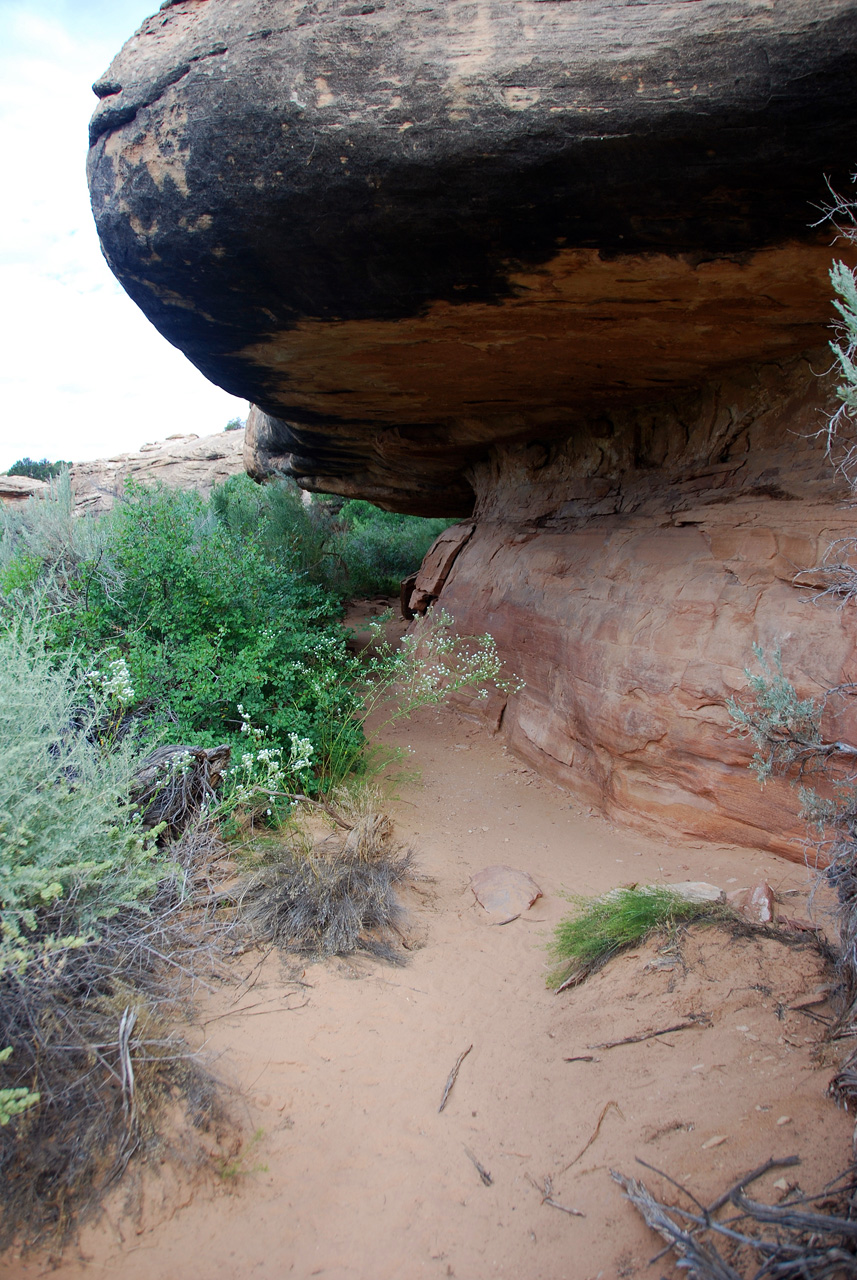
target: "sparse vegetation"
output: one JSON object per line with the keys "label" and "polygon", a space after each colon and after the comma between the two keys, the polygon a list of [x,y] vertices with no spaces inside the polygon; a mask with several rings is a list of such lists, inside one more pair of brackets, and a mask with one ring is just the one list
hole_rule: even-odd
{"label": "sparse vegetation", "polygon": [[0,1173],[4,1187],[0,1248],[18,1234],[30,1244],[46,1233],[65,1234],[78,1211],[102,1192],[137,1148],[151,1140],[157,1102],[178,1084],[200,1122],[209,1116],[215,1101],[211,1088],[168,1023],[183,993],[186,955],[203,941],[181,910],[188,897],[175,862],[157,841],[158,829],[146,830],[130,794],[140,752],[133,735],[112,733],[119,692],[86,679],[69,656],[52,663],[37,624],[24,617],[0,635],[0,1043]]}
{"label": "sparse vegetation", "polygon": [[263,865],[244,880],[240,892],[241,916],[261,940],[307,956],[347,955],[360,950],[394,962],[401,962],[404,913],[396,892],[412,871],[411,853],[395,848],[390,824],[381,813],[368,813],[354,823],[312,844],[294,833],[292,839],[268,849]]}
{"label": "sparse vegetation", "polygon": [[651,886],[616,889],[596,898],[573,898],[577,912],[557,925],[549,950],[554,966],[548,978],[548,986],[556,988],[576,985],[622,951],[638,944],[653,933],[661,930],[670,931],[680,924],[723,913],[717,904],[690,901],[666,886]]}
{"label": "sparse vegetation", "polygon": [[[762,785],[772,776],[789,776],[799,789],[802,815],[814,837],[817,864],[838,896],[838,970],[840,981],[841,1007],[836,1033],[853,1035],[857,1030],[857,744],[830,737],[824,730],[825,714],[857,696],[857,684],[847,683],[825,690],[819,698],[801,698],[784,671],[779,651],[770,660],[758,646],[753,647],[760,672],[747,672],[749,696],[728,701],[734,732],[751,740],[756,748],[751,766]],[[837,391],[840,404],[829,420],[826,429],[828,452],[834,465],[846,476],[853,489],[857,484],[857,447],[854,442],[854,418],[857,401],[857,273],[840,261],[831,268],[831,279],[837,298],[834,303],[840,317],[835,340],[830,345],[843,379]],[[844,607],[857,600],[857,570],[853,561],[857,540],[849,539],[831,546],[824,564],[815,571],[825,574],[830,585],[821,593],[838,597]],[[844,239],[857,244],[857,200],[837,197],[828,212]],[[830,1085],[832,1093],[846,1103],[857,1100],[856,1050]]]}
{"label": "sparse vegetation", "polygon": [[[751,767],[763,785],[771,776],[790,776],[799,790],[802,815],[814,836],[815,860],[830,885],[836,890],[839,906],[837,963],[842,995],[841,1028],[853,1028],[857,1018],[857,770],[857,745],[824,737],[823,718],[826,707],[840,698],[853,697],[857,690],[852,684],[829,690],[819,699],[802,699],[784,673],[779,652],[769,661],[757,646],[755,654],[761,673],[747,672],[749,697],[728,701],[734,732],[751,739],[756,748]],[[856,1098],[857,1089],[849,1087]]]}

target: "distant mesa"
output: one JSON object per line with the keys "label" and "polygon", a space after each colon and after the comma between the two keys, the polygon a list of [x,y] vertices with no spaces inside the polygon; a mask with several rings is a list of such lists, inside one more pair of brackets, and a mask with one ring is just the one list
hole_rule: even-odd
{"label": "distant mesa", "polygon": [[190,489],[206,494],[231,475],[244,473],[243,456],[244,431],[223,431],[213,435],[201,437],[195,434],[169,436],[165,441],[143,444],[137,452],[118,455],[112,458],[75,464],[72,470],[72,482],[78,508],[97,513],[109,509],[123,492],[125,483],[129,478],[144,483],[160,482],[169,488]]}
{"label": "distant mesa", "polygon": [[[98,514],[110,509],[123,492],[126,480],[132,478],[142,483],[159,482],[170,488],[192,489],[206,494],[230,475],[244,473],[243,455],[244,431],[231,430],[204,437],[193,434],[169,436],[165,441],[143,444],[139,450],[104,459],[74,464],[70,470],[77,511]],[[49,483],[28,477],[0,475],[0,501],[11,505],[33,496],[42,496],[49,491]]]}

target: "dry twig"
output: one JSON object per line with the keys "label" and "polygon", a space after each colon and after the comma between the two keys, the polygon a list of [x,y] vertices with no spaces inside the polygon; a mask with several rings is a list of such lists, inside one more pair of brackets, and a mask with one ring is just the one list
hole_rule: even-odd
{"label": "dry twig", "polygon": [[[744,1187],[775,1167],[790,1167],[800,1162],[797,1156],[772,1158],[743,1176],[705,1208],[688,1189],[667,1174],[638,1158],[638,1162],[664,1178],[690,1199],[700,1212],[691,1212],[677,1204],[662,1205],[642,1183],[611,1170],[612,1175],[651,1228],[668,1243],[654,1261],[672,1248],[681,1260],[679,1265],[699,1280],[741,1280],[732,1262],[751,1268],[742,1274],[755,1276],[755,1280],[839,1280],[857,1276],[857,1223],[848,1216],[807,1211],[797,1206],[838,1198],[846,1215],[851,1213],[854,1188],[854,1169],[816,1196],[804,1196],[776,1206],[753,1201],[744,1194]],[[713,1215],[730,1202],[740,1211],[738,1217],[719,1222]],[[706,1233],[712,1233],[727,1242],[728,1258],[723,1257]],[[753,1223],[773,1226],[773,1232],[749,1234]]]}
{"label": "dry twig", "polygon": [[560,1172],[564,1173],[581,1159],[585,1153],[597,1138],[604,1120],[608,1111],[612,1108],[616,1110],[620,1117],[624,1120],[624,1116],[617,1102],[611,1100],[603,1107],[594,1130],[591,1136],[578,1153]]}
{"label": "dry twig", "polygon": [[800,1164],[800,1156],[795,1155],[781,1158],[770,1158],[761,1165],[748,1173],[734,1183],[709,1206],[707,1210],[708,1214],[714,1214],[727,1203],[735,1192],[739,1191],[774,1168],[792,1167]]}
{"label": "dry twig", "polygon": [[563,1205],[556,1201],[553,1197],[552,1177],[548,1176],[544,1178],[543,1186],[540,1185],[528,1174],[529,1179],[532,1184],[539,1192],[542,1198],[541,1202],[572,1216],[586,1217],[585,1213],[574,1208]]}
{"label": "dry twig", "polygon": [[461,1064],[467,1055],[471,1052],[473,1046],[472,1044],[460,1054],[449,1074],[443,1093],[440,1105],[437,1113],[441,1113],[444,1109],[450,1093],[456,1081]]}
{"label": "dry twig", "polygon": [[464,1151],[468,1158],[473,1164],[479,1174],[481,1180],[485,1186],[490,1186],[494,1183],[491,1175],[479,1161],[471,1150],[465,1146]]}
{"label": "dry twig", "polygon": [[704,1013],[691,1016],[690,1020],[680,1024],[676,1024],[662,1029],[654,1030],[605,1043],[590,1045],[586,1046],[591,1049],[606,1050],[625,1045],[640,1043],[658,1037],[687,1029],[700,1028],[707,1028],[711,1026],[710,1015]]}

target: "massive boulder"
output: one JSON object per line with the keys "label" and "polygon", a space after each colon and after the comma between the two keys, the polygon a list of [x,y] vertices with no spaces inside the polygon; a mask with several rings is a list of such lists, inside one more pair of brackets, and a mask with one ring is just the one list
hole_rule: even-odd
{"label": "massive boulder", "polygon": [[817,226],[828,189],[848,185],[857,105],[857,0],[573,0],[385,0],[172,0],[131,39],[96,86],[88,175],[103,252],[125,288],[164,334],[222,387],[255,403],[246,435],[250,472],[291,471],[306,488],[365,496],[397,510],[471,517],[441,584],[432,561],[417,599],[440,595],[462,626],[492,630],[529,685],[505,710],[504,726],[520,749],[602,804],[702,835],[793,849],[794,803],[774,789],[762,805],[746,772],[747,746],[726,735],[724,697],[739,683],[754,640],[781,644],[798,680],[822,683],[853,676],[853,625],[829,600],[812,610],[792,582],[849,523],[821,443],[825,326],[830,320],[830,226]]}

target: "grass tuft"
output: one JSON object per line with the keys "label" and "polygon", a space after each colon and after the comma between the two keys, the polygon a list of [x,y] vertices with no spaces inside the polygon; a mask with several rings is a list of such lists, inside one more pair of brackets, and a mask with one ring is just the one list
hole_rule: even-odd
{"label": "grass tuft", "polygon": [[548,987],[555,988],[576,985],[622,950],[640,943],[653,932],[672,929],[679,924],[719,913],[717,904],[689,901],[665,885],[616,889],[595,899],[575,898],[576,914],[562,921],[556,929],[548,950],[555,965],[547,979]]}
{"label": "grass tuft", "polygon": [[297,839],[268,851],[268,864],[247,876],[240,891],[239,906],[241,918],[260,939],[302,955],[321,957],[363,952],[400,964],[405,914],[396,892],[412,871],[412,854],[392,846],[390,821],[381,813],[367,813],[345,834],[341,831],[313,845]]}

